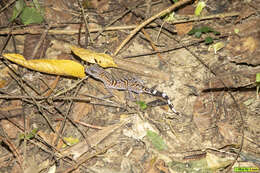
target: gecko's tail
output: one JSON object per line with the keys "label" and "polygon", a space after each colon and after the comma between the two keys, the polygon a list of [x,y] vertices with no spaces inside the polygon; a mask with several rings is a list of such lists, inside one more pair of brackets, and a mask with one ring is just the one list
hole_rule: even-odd
{"label": "gecko's tail", "polygon": [[154,96],[160,97],[164,99],[164,101],[165,99],[169,107],[175,114],[179,115],[180,113],[176,111],[173,105],[170,100],[170,99],[166,93],[158,91],[159,90],[153,89],[146,89],[145,91],[150,94]]}

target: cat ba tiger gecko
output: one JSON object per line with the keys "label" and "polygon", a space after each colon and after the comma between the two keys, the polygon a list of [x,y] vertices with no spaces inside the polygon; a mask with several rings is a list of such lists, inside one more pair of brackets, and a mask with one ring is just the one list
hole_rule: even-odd
{"label": "cat ba tiger gecko", "polygon": [[180,113],[176,111],[167,94],[163,92],[161,92],[155,89],[145,87],[141,81],[135,78],[124,77],[120,79],[115,79],[110,73],[106,71],[98,65],[96,64],[95,64],[85,68],[85,72],[92,77],[99,80],[103,82],[105,87],[109,89],[125,90],[131,92],[138,93],[136,94],[144,93],[155,96],[163,98],[167,103],[169,107],[175,114],[179,114]]}

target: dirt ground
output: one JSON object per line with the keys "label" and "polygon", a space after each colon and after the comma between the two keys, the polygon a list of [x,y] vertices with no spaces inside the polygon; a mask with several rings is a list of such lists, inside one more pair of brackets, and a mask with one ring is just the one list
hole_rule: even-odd
{"label": "dirt ground", "polygon": [[[208,0],[197,18],[194,14],[200,1],[183,0],[176,3],[169,0],[124,1],[118,0],[93,0],[85,1],[75,0],[14,1],[2,0],[0,4],[0,115],[0,173],[23,172],[29,173],[44,172],[129,173],[222,172],[258,172],[260,168],[260,103],[258,90],[260,78],[260,1],[220,1]],[[70,70],[68,66],[55,67],[54,72],[37,70],[48,66],[35,63],[36,70],[7,59],[5,55],[9,53],[21,54],[28,60],[42,59],[63,60],[72,60],[86,67],[92,66],[90,62],[84,61],[70,51],[72,45],[112,56],[118,67],[103,68],[116,79],[134,78],[146,88],[154,88],[167,94],[179,115],[171,111],[164,99],[147,94],[136,94],[125,90],[107,89],[101,81],[89,76],[82,77],[78,76],[58,75],[57,70]],[[10,20],[22,1],[26,7],[41,10],[43,20],[36,24],[32,22],[32,16],[23,17],[23,12]],[[27,17],[31,20],[27,25],[24,20]],[[207,38],[212,39],[210,43],[205,42]],[[106,97],[112,93],[112,97]],[[193,29],[194,33],[188,32]]]}

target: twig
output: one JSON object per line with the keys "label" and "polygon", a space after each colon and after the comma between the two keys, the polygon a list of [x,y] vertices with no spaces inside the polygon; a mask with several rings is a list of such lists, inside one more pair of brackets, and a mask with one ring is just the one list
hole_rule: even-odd
{"label": "twig", "polygon": [[[9,33],[13,35],[31,34],[41,34],[45,30],[41,28],[37,29],[30,27],[26,27],[22,29],[15,29],[11,31],[10,30],[9,28],[5,28],[1,30],[0,31],[0,35],[6,35]],[[89,28],[89,32],[92,33],[98,32],[103,30],[106,31],[124,30],[127,30],[136,28],[136,25],[128,25],[126,26],[118,26],[108,27],[104,29],[100,28]],[[77,29],[66,30],[58,29],[50,29],[48,32],[49,35],[71,35],[76,34],[80,31]],[[87,32],[83,28],[81,32],[83,33]],[[156,25],[152,25],[150,26],[154,26]]]}
{"label": "twig", "polygon": [[58,93],[51,97],[54,98],[55,98],[61,95],[66,93],[67,92],[71,90],[77,86],[79,86],[77,85],[89,77],[87,76],[85,77],[82,79],[81,79],[73,84],[70,88],[66,89],[65,89],[61,92]]}
{"label": "twig", "polygon": [[90,36],[89,27],[88,29],[88,24],[84,10],[82,5],[80,1],[78,0],[77,1],[80,7],[84,23],[85,27],[85,32],[86,30],[85,35],[85,46],[88,46],[88,39],[89,37],[92,44],[93,42],[93,41],[91,37]]}
{"label": "twig", "polygon": [[[179,44],[169,48],[162,50],[155,51],[144,53],[132,55],[129,55],[121,57],[122,58],[124,59],[133,58],[144,56],[148,56],[153,55],[159,53],[167,53],[174,50],[181,49],[181,48],[193,46],[197,44],[205,42],[205,39],[198,39],[200,40],[196,40],[191,42]],[[228,34],[223,34],[220,36],[212,39],[217,40],[218,40],[222,38],[228,37],[230,35]]]}
{"label": "twig", "polygon": [[107,150],[111,148],[115,145],[117,144],[115,143],[113,143],[108,146],[99,151],[98,151],[95,153],[91,154],[87,157],[81,160],[75,165],[63,173],[69,173],[75,170],[85,162],[91,159],[92,158],[93,158],[101,154],[106,152]]}
{"label": "twig", "polygon": [[199,17],[192,15],[184,16],[180,16],[180,18],[173,21],[167,21],[168,23],[173,24],[185,23],[189,22],[198,21],[207,20],[219,18],[224,18],[228,17],[239,16],[240,13],[238,12],[232,12],[228,13],[223,13],[217,14],[206,16],[199,16]]}
{"label": "twig", "polygon": [[23,160],[20,153],[19,152],[19,151],[13,143],[8,138],[4,138],[0,136],[0,140],[1,144],[2,142],[6,144],[10,149],[16,158],[17,158],[20,168],[23,169]]}
{"label": "twig", "polygon": [[131,11],[129,10],[128,10],[123,13],[123,14],[116,18],[112,21],[99,31],[98,32],[96,36],[93,40],[95,40],[99,37],[102,32],[103,32],[113,24],[121,18],[122,18]]}
{"label": "twig", "polygon": [[114,56],[118,54],[119,52],[135,34],[139,31],[145,26],[157,18],[162,16],[166,14],[171,12],[172,10],[176,9],[176,8],[181,6],[192,1],[193,0],[182,0],[184,1],[179,1],[173,5],[164,10],[153,16],[148,19],[135,28],[131,33],[121,44],[116,50],[114,53]]}
{"label": "twig", "polygon": [[[93,125],[82,122],[78,120],[74,120],[74,122],[86,127],[87,127],[100,130],[104,129],[104,127]],[[58,119],[54,119],[57,121],[64,120],[60,118],[56,118]]]}
{"label": "twig", "polygon": [[[157,48],[152,40],[149,35],[145,30],[143,27],[142,29],[141,29],[144,35],[149,42],[154,51],[158,51],[158,48]],[[162,61],[163,59],[163,58],[160,53],[157,53],[157,55]]]}
{"label": "twig", "polygon": [[38,50],[42,44],[47,35],[48,31],[51,27],[52,26],[47,25],[49,26],[45,29],[40,38],[33,51],[32,56],[33,57],[35,57],[37,52],[38,52]]}
{"label": "twig", "polygon": [[97,36],[93,39],[96,40],[103,31],[106,31],[104,30],[113,24],[117,21],[122,18],[132,10],[143,4],[142,1],[140,5],[140,3],[136,5],[133,7],[132,6],[130,10],[130,8],[125,11],[124,13],[117,17],[108,24],[101,30],[97,33]]}
{"label": "twig", "polygon": [[[15,75],[10,73],[11,75],[15,80],[20,87],[32,100],[34,104],[37,108],[40,113],[44,118],[51,129],[51,130],[59,136],[59,135],[56,131],[54,127],[52,125],[49,119],[44,113],[41,106],[36,100],[31,93],[32,92],[27,91],[29,90],[23,86],[23,82],[22,84],[19,79]],[[64,143],[67,144],[67,142],[62,138],[61,138]]]}
{"label": "twig", "polygon": [[17,0],[14,0],[5,5],[5,7],[3,7],[0,11],[0,13],[6,9],[16,1]]}

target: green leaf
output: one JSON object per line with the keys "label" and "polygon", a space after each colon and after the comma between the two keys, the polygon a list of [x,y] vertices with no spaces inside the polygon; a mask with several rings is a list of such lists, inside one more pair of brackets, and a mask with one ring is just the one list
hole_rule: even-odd
{"label": "green leaf", "polygon": [[188,33],[188,35],[194,35],[198,30],[198,29],[194,27],[194,28],[191,29]]}
{"label": "green leaf", "polygon": [[211,37],[206,37],[205,40],[205,44],[209,44],[213,43],[213,38]]}
{"label": "green leaf", "polygon": [[237,34],[241,31],[237,28],[234,29],[235,34]]}
{"label": "green leaf", "polygon": [[256,76],[256,83],[260,83],[260,73],[257,73]]}
{"label": "green leaf", "polygon": [[20,17],[21,18],[21,22],[26,25],[33,24],[38,24],[42,23],[43,19],[43,17],[35,8],[29,7],[25,7]]}
{"label": "green leaf", "polygon": [[137,101],[138,106],[139,105],[142,110],[145,110],[147,108],[147,104],[145,102],[141,101]]}
{"label": "green leaf", "polygon": [[195,10],[195,15],[198,16],[202,13],[201,12],[206,5],[204,1],[200,1],[197,6]]}
{"label": "green leaf", "polygon": [[200,38],[202,34],[202,32],[198,32],[200,31],[196,32],[194,36],[197,38]]}
{"label": "green leaf", "polygon": [[173,12],[168,14],[164,17],[164,20],[169,22],[174,21],[176,20],[175,13]]}
{"label": "green leaf", "polygon": [[220,32],[213,30],[215,31],[211,31],[216,35],[220,35]]}
{"label": "green leaf", "polygon": [[201,26],[203,27],[197,28],[203,33],[207,33],[215,31],[210,27],[206,26],[205,26]]}
{"label": "green leaf", "polygon": [[193,29],[188,32],[189,35],[193,35],[197,33],[198,32],[203,33],[205,33],[203,34],[212,32],[216,35],[218,35],[221,33],[217,31],[216,32],[213,28],[206,26],[200,26],[202,27],[197,27],[191,28]]}
{"label": "green leaf", "polygon": [[37,133],[38,129],[39,128],[33,128],[35,129],[31,130],[31,132],[29,132],[25,137],[25,134],[21,134],[19,135],[19,139],[22,140],[26,138],[26,139],[30,139],[34,138]]}
{"label": "green leaf", "polygon": [[147,130],[147,135],[146,135],[156,149],[160,151],[164,150],[168,147],[167,146],[163,140],[161,136],[160,136],[156,133],[150,130]]}
{"label": "green leaf", "polygon": [[15,5],[14,5],[12,17],[10,19],[11,22],[17,18],[23,10],[25,5],[25,4],[23,0],[20,0],[16,1]]}

